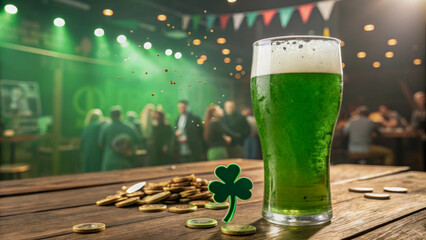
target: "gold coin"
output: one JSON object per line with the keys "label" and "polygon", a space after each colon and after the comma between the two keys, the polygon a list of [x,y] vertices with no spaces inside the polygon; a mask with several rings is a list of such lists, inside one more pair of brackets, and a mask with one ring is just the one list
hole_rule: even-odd
{"label": "gold coin", "polygon": [[188,197],[189,199],[194,200],[203,200],[208,198],[212,196],[212,194],[208,191],[204,191],[206,192],[201,192],[201,193],[189,196]]}
{"label": "gold coin", "polygon": [[162,202],[165,204],[175,204],[178,202],[175,200],[166,200]]}
{"label": "gold coin", "polygon": [[121,197],[117,195],[112,195],[114,196],[108,196],[107,198],[99,200],[96,203],[96,205],[101,206],[107,205],[117,202]]}
{"label": "gold coin", "polygon": [[167,205],[163,204],[146,204],[139,207],[139,210],[143,212],[156,212],[163,211],[167,209]]}
{"label": "gold coin", "polygon": [[369,192],[373,192],[374,189],[373,188],[361,187],[352,187],[348,189],[350,190],[349,191],[353,192],[364,193]]}
{"label": "gold coin", "polygon": [[168,197],[164,200],[170,201],[173,200],[176,200],[180,198],[180,195],[178,193],[174,193],[172,194]]}
{"label": "gold coin", "polygon": [[188,203],[192,200],[188,198],[182,198],[178,200],[180,201],[178,202],[183,203]]}
{"label": "gold coin", "polygon": [[163,192],[162,192],[151,196],[150,198],[146,199],[145,200],[146,203],[150,204],[159,202],[165,199],[171,195],[171,192],[167,191]]}
{"label": "gold coin", "polygon": [[204,207],[205,205],[205,204],[209,203],[209,201],[203,200],[197,200],[193,201],[190,201],[189,203],[190,205],[194,205],[198,207]]}
{"label": "gold coin", "polygon": [[193,190],[198,188],[195,186],[187,186],[182,188],[184,188],[184,191]]}
{"label": "gold coin", "polygon": [[129,206],[135,204],[140,200],[139,197],[131,197],[133,198],[129,198],[123,201],[122,201],[115,203],[115,206],[118,207],[124,207]]}
{"label": "gold coin", "polygon": [[397,187],[384,187],[384,191],[388,192],[401,193],[406,193],[408,191],[407,188]]}
{"label": "gold coin", "polygon": [[188,197],[188,196],[200,193],[200,190],[198,189],[191,189],[193,190],[188,190],[180,192],[179,195],[183,198]]}
{"label": "gold coin", "polygon": [[142,197],[146,194],[145,193],[141,191],[136,191],[138,192],[131,193],[127,193],[126,196],[129,197]]}
{"label": "gold coin", "polygon": [[170,187],[181,187],[190,186],[191,184],[191,182],[189,181],[186,182],[172,183],[171,182]]}
{"label": "gold coin", "polygon": [[210,203],[206,203],[204,207],[210,209],[218,210],[219,209],[224,209],[229,207],[229,203],[227,202],[222,203],[212,202],[208,202]]}
{"label": "gold coin", "polygon": [[380,194],[368,193],[364,193],[364,197],[366,198],[375,199],[379,199],[383,200],[386,199],[390,199],[390,195],[388,194]]}
{"label": "gold coin", "polygon": [[148,189],[144,189],[145,194],[150,195],[157,194],[163,192],[163,190]]}
{"label": "gold coin", "polygon": [[121,190],[126,191],[128,188],[128,186],[124,185],[121,187]]}
{"label": "gold coin", "polygon": [[104,223],[81,223],[83,224],[78,224],[73,226],[73,231],[77,233],[91,233],[100,232],[104,230],[105,230],[106,227]]}
{"label": "gold coin", "polygon": [[193,206],[188,204],[181,204],[169,208],[170,213],[171,212],[178,213],[184,213],[193,212],[197,210],[197,206]]}
{"label": "gold coin", "polygon": [[208,187],[206,186],[201,186],[201,190],[206,191],[208,190]]}
{"label": "gold coin", "polygon": [[238,236],[254,234],[256,231],[256,227],[255,227],[251,225],[223,225],[221,228],[221,232],[228,235],[238,235]]}
{"label": "gold coin", "polygon": [[185,190],[185,188],[183,187],[164,187],[163,190],[165,191],[176,192],[180,192]]}
{"label": "gold coin", "polygon": [[176,183],[182,182],[191,181],[195,178],[194,174],[190,174],[192,175],[181,177],[177,177],[173,178],[173,182]]}

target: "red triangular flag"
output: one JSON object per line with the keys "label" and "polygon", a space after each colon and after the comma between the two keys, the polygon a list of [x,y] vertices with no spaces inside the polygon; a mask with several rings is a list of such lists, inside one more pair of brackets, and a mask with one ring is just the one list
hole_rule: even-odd
{"label": "red triangular flag", "polygon": [[265,26],[268,26],[273,18],[276,12],[276,10],[274,9],[270,9],[272,10],[267,10],[262,12],[262,14]]}
{"label": "red triangular flag", "polygon": [[219,18],[220,22],[220,26],[222,30],[226,29],[227,24],[230,18],[230,15],[228,14],[224,14],[226,15],[221,15]]}
{"label": "red triangular flag", "polygon": [[311,4],[300,5],[298,8],[300,14],[302,19],[303,23],[307,23],[307,21],[308,21],[312,11],[314,7],[314,4],[311,3]]}

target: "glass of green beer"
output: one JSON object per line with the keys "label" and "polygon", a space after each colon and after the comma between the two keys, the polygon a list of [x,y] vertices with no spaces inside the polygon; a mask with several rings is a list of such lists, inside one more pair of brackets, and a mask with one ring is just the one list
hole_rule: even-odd
{"label": "glass of green beer", "polygon": [[288,36],[258,40],[254,45],[251,79],[251,94],[254,112],[259,131],[264,161],[264,194],[263,215],[265,219],[271,222],[284,225],[313,225],[325,223],[332,218],[329,167],[330,150],[336,121],[340,110],[343,89],[340,44],[340,40],[334,38],[317,36]]}

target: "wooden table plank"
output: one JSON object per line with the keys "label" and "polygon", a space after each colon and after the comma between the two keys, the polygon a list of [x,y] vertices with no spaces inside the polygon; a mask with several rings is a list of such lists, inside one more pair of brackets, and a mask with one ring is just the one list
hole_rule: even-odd
{"label": "wooden table plank", "polygon": [[[126,184],[130,185],[137,182],[125,182],[127,183],[112,184],[110,185],[71,189],[61,191],[45,192],[30,194],[5,197],[0,198],[0,216],[6,216],[31,212],[37,212],[72,207],[89,205],[102,198],[108,195],[114,194],[116,190],[120,189],[121,185]],[[342,165],[331,166],[331,182],[347,182],[362,178],[366,176],[375,175],[386,175],[392,172],[405,171],[407,167],[372,166],[346,164]],[[263,181],[263,166],[261,162],[255,162],[262,166],[259,172],[259,168],[251,169],[252,165],[242,165],[243,175],[250,178],[255,182],[259,182]],[[206,174],[205,173],[199,174],[197,169],[193,169],[197,176],[212,180],[216,179],[212,171]],[[157,178],[151,179],[152,176],[145,175],[138,181],[161,181],[169,179],[169,177]],[[82,175],[74,175],[77,178]],[[168,167],[164,167],[166,172]],[[262,192],[258,193],[263,196]]]}
{"label": "wooden table plank", "polygon": [[397,221],[391,223],[383,227],[381,227],[359,237],[354,239],[363,239],[367,240],[374,239],[400,240],[403,239],[407,240],[412,239],[426,239],[426,210],[423,210],[416,213],[410,215]]}
{"label": "wooden table plank", "polygon": [[140,168],[116,171],[89,173],[84,174],[46,177],[18,180],[0,181],[0,196],[4,196],[31,193],[43,192],[77,188],[106,185],[110,184],[123,183],[142,180],[148,178],[154,179],[163,177],[189,174],[195,170],[199,173],[209,173],[214,171],[215,167],[222,164],[227,165],[231,163],[237,163],[244,169],[253,169],[262,168],[262,162],[259,160],[235,159],[228,159],[224,160],[193,163],[176,164],[174,170],[170,166],[172,165]]}
{"label": "wooden table plank", "polygon": [[[408,172],[368,180],[368,184],[378,190],[387,185],[402,186],[410,189],[409,194],[392,194],[391,200],[383,201],[362,198],[362,194],[348,192],[346,184],[334,184],[332,188],[333,205],[335,216],[331,224],[319,227],[307,227],[300,231],[267,223],[261,219],[262,187],[255,184],[253,199],[239,203],[235,222],[254,223],[260,231],[251,238],[268,238],[272,235],[291,238],[311,235],[315,238],[333,239],[329,236],[347,237],[361,231],[366,231],[374,226],[378,226],[397,218],[426,207],[424,199],[426,178],[426,173]],[[114,207],[99,207],[93,205],[80,207],[6,217],[1,218],[0,225],[0,231],[6,238],[21,239],[54,236],[62,236],[68,238],[81,238],[88,237],[71,233],[71,225],[89,221],[96,221],[105,222],[108,227],[104,233],[96,234],[96,237],[102,237],[110,239],[123,237],[130,238],[142,234],[153,237],[161,236],[160,226],[166,226],[171,229],[176,229],[176,237],[173,232],[167,235],[167,239],[175,237],[179,239],[183,238],[194,239],[204,235],[208,238],[230,239],[218,232],[219,228],[215,228],[211,230],[203,230],[201,235],[191,229],[187,229],[181,224],[187,219],[192,217],[205,216],[221,219],[226,211],[215,211],[201,209],[195,213],[180,215],[167,212],[150,214],[143,214],[132,208],[118,209]],[[365,180],[350,183],[354,185],[365,184]]]}

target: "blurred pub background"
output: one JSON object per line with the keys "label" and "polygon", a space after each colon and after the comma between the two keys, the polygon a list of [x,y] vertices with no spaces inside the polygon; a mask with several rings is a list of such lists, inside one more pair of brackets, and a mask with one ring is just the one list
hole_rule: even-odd
{"label": "blurred pub background", "polygon": [[[83,130],[94,114],[108,125],[111,107],[120,105],[124,121],[135,126],[141,140],[132,147],[133,167],[139,167],[186,162],[175,153],[177,119],[179,115],[178,103],[183,100],[188,103],[188,109],[204,123],[207,109],[213,105],[223,108],[226,101],[235,101],[236,112],[251,116],[250,81],[252,42],[263,38],[287,35],[324,35],[341,39],[344,80],[344,91],[341,112],[336,128],[331,156],[331,163],[386,164],[382,156],[366,153],[351,153],[348,149],[348,135],[343,131],[346,123],[357,114],[360,106],[368,106],[369,118],[376,123],[381,133],[373,138],[373,143],[391,151],[395,159],[391,165],[408,165],[414,170],[425,170],[424,155],[425,24],[425,0],[347,0],[335,1],[289,0],[285,1],[271,0],[260,1],[254,0],[127,0],[121,1],[103,0],[44,0],[22,1],[5,0],[0,5],[1,164],[0,169],[1,179],[27,178],[102,170],[100,166],[94,170],[84,170],[84,154],[98,147],[96,141],[85,150]],[[160,120],[170,131],[158,154],[155,148],[156,137],[152,133],[153,126],[158,126]],[[387,112],[398,113],[398,124],[393,126],[385,124]],[[261,158],[260,151],[248,155],[225,155],[231,157]],[[207,146],[203,143],[199,161],[207,160]],[[413,111],[420,113],[420,120],[413,126]],[[255,131],[244,137],[257,139]]]}

